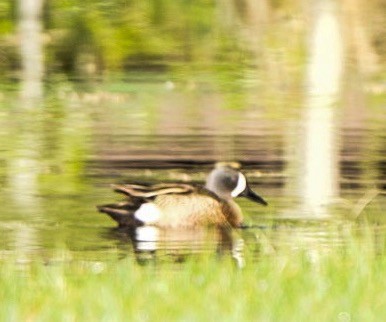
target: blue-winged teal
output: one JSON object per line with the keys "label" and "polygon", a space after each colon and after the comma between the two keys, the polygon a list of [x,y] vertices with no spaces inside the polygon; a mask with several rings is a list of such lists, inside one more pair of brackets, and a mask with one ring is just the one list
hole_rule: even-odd
{"label": "blue-winged teal", "polygon": [[114,190],[127,196],[127,200],[119,203],[98,206],[99,211],[107,214],[121,226],[133,227],[147,225],[152,225],[164,228],[186,228],[206,225],[243,227],[243,217],[240,207],[233,201],[234,197],[242,196],[263,205],[267,205],[266,201],[251,190],[244,175],[236,169],[228,165],[220,164],[208,176],[205,187],[182,183],[145,185],[129,184],[113,186]]}

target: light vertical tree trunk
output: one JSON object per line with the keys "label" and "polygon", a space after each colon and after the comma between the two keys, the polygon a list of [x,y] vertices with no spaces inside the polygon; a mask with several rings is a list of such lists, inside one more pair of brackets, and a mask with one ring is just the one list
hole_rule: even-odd
{"label": "light vertical tree trunk", "polygon": [[337,101],[341,92],[341,79],[343,71],[343,39],[335,2],[326,0],[320,0],[316,2],[318,7],[315,24],[311,36],[309,48],[309,59],[307,70],[306,88],[307,90],[304,111],[301,151],[302,159],[302,167],[300,173],[300,195],[303,206],[315,214],[322,215],[327,214],[325,207],[338,196],[338,171],[339,167],[338,156],[338,143],[336,122],[337,114]]}
{"label": "light vertical tree trunk", "polygon": [[41,19],[44,0],[18,0],[19,17],[20,52],[22,65],[21,78],[21,96],[22,98],[30,101],[42,98],[43,94],[43,85],[42,81],[44,72],[43,59],[42,26]]}

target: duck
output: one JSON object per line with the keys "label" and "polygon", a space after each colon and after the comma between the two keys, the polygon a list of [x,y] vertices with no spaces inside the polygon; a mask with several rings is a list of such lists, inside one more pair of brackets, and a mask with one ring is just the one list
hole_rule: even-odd
{"label": "duck", "polygon": [[185,183],[130,184],[113,185],[113,190],[126,196],[126,200],[121,202],[96,206],[99,212],[107,214],[118,223],[118,227],[128,227],[155,226],[161,228],[183,228],[188,229],[196,227],[208,226],[242,228],[246,227],[243,220],[243,215],[240,207],[233,199],[237,197],[245,197],[256,203],[266,206],[268,203],[260,196],[251,189],[246,177],[235,165],[227,163],[218,163],[208,176],[204,186],[200,185]]}

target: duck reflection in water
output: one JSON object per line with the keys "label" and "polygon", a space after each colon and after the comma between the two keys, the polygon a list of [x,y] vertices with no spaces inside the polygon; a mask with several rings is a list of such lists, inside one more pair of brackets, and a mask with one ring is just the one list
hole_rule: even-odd
{"label": "duck reflection in water", "polygon": [[[220,252],[226,249],[233,251],[235,246],[239,247],[240,241],[234,244],[233,232],[234,228],[246,228],[243,219],[242,211],[233,198],[238,197],[245,197],[259,204],[268,205],[264,199],[251,190],[245,176],[232,163],[219,163],[207,178],[205,186],[182,183],[175,183],[144,185],[135,184],[113,185],[114,191],[126,195],[126,200],[116,203],[98,206],[99,211],[107,214],[118,223],[119,230],[128,232],[134,243],[136,251],[155,251],[160,243],[165,242],[169,245],[172,240],[175,245],[200,244],[200,240],[207,239],[208,231],[216,232]],[[215,229],[208,230],[207,227],[214,227]]]}

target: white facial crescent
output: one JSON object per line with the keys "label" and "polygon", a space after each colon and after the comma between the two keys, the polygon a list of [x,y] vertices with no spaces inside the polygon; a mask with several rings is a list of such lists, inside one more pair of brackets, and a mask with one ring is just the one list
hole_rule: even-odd
{"label": "white facial crescent", "polygon": [[241,173],[239,173],[238,181],[236,186],[234,190],[231,192],[231,196],[234,197],[236,197],[243,192],[246,188],[246,180],[245,176]]}

